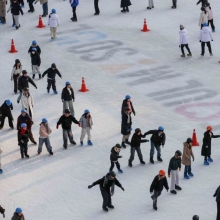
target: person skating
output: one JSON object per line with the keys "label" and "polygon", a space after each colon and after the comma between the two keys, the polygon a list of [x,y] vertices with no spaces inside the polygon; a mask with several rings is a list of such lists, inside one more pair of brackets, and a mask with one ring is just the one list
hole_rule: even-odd
{"label": "person skating", "polygon": [[207,131],[204,133],[203,142],[201,153],[202,156],[204,156],[204,165],[209,165],[209,162],[213,162],[213,159],[211,157],[211,142],[212,138],[219,138],[220,136],[220,135],[214,135],[212,131],[212,126],[207,126]]}
{"label": "person skating", "polygon": [[34,100],[32,95],[29,91],[29,88],[25,88],[22,94],[21,100],[22,108],[23,110],[24,108],[32,119],[33,119],[33,112]]}
{"label": "person skating", "polygon": [[102,207],[104,211],[108,212],[108,208],[114,209],[114,207],[112,204],[112,200],[111,198],[114,194],[114,189],[115,185],[122,189],[124,192],[124,189],[119,181],[117,180],[116,175],[114,171],[111,171],[102,178],[96,181],[91,185],[88,186],[89,190],[90,189],[94,186],[99,184],[101,193],[103,198],[103,203]]}
{"label": "person skating", "polygon": [[25,218],[21,208],[16,208],[16,209],[11,220],[25,220]]}
{"label": "person skating", "polygon": [[77,22],[76,7],[78,6],[79,2],[78,0],[69,0],[70,4],[72,8],[73,16],[71,19],[73,22]]}
{"label": "person skating", "polygon": [[99,0],[94,0],[94,5],[95,11],[94,15],[99,15],[100,14],[99,5],[98,6]]}
{"label": "person skating", "polygon": [[5,100],[5,102],[1,105],[0,110],[0,128],[1,130],[4,126],[5,118],[8,117],[8,121],[9,125],[12,129],[14,129],[13,120],[14,120],[12,114],[11,110],[13,110],[13,105],[11,101],[9,100]]}
{"label": "person skating", "polygon": [[220,186],[219,186],[216,191],[214,195],[212,196],[215,197],[216,197],[217,209],[217,215],[216,220],[220,220]]}
{"label": "person skating", "polygon": [[61,96],[61,99],[63,103],[63,115],[65,111],[65,109],[70,109],[71,114],[74,116],[74,112],[73,103],[75,100],[73,87],[72,89],[70,82],[68,81],[64,84],[67,85],[63,88]]}
{"label": "person skating", "polygon": [[0,212],[3,216],[4,219],[5,217],[5,210],[0,204]]}
{"label": "person skating", "polygon": [[149,134],[152,134],[151,139],[150,137],[151,142],[150,157],[150,161],[153,165],[154,164],[154,160],[153,158],[155,150],[156,148],[157,152],[157,160],[161,162],[163,161],[161,157],[161,144],[163,148],[164,147],[166,139],[166,136],[164,132],[164,128],[161,126],[159,126],[158,130],[150,130],[143,135],[145,136]]}
{"label": "person skating", "polygon": [[198,215],[194,215],[192,219],[193,220],[199,220],[199,216]]}
{"label": "person skating", "polygon": [[93,124],[92,117],[89,110],[87,108],[85,111],[84,109],[84,113],[81,117],[79,121],[80,124],[82,128],[81,132],[80,143],[82,147],[83,145],[83,141],[85,137],[85,136],[87,132],[88,139],[87,144],[91,146],[94,144],[91,141],[91,131]]}
{"label": "person skating", "polygon": [[20,92],[20,94],[17,99],[17,103],[19,103],[22,95],[22,93],[25,88],[29,88],[29,83],[31,83],[37,90],[37,87],[33,80],[32,81],[31,77],[29,77],[26,70],[23,70],[22,73],[22,77],[21,75],[18,79],[18,89]]}
{"label": "person skating", "polygon": [[164,186],[166,189],[168,193],[169,188],[166,176],[165,177],[165,172],[164,170],[160,170],[158,175],[156,175],[150,187],[150,193],[153,194],[151,197],[153,201],[153,209],[157,210],[158,209],[157,204],[157,199],[161,194]]}
{"label": "person skating", "polygon": [[145,164],[144,160],[143,162],[143,157],[141,151],[140,144],[145,142],[149,142],[149,140],[145,139],[140,139],[145,137],[146,136],[141,134],[141,130],[138,128],[136,128],[134,133],[131,139],[131,142],[130,157],[128,161],[128,166],[132,167],[132,161],[134,160],[135,150],[137,153],[141,164]]}
{"label": "person skating", "polygon": [[121,158],[123,157],[119,155],[121,149],[121,145],[120,144],[116,144],[113,148],[112,146],[110,157],[111,165],[109,171],[113,171],[115,164],[117,168],[119,173],[123,173],[123,172],[120,167],[120,165],[118,161],[119,158]]}
{"label": "person skating", "polygon": [[208,27],[210,22],[210,24],[212,29],[212,32],[215,32],[215,27],[213,21],[213,14],[212,10],[210,6],[210,3],[206,3],[206,5],[205,9],[208,14]]}
{"label": "person skating", "polygon": [[27,153],[28,149],[28,144],[29,140],[28,135],[27,124],[23,123],[22,123],[20,127],[22,127],[18,129],[18,144],[20,147],[21,158],[22,158],[23,160],[24,156],[28,158],[29,158],[28,151]]}
{"label": "person skating", "polygon": [[76,142],[74,141],[72,132],[71,128],[72,122],[76,124],[78,124],[78,126],[81,126],[79,122],[75,119],[75,117],[71,115],[71,113],[69,109],[66,109],[64,115],[61,116],[57,123],[56,129],[57,127],[57,130],[60,124],[62,125],[63,133],[63,139],[64,143],[63,146],[66,150],[67,149],[68,139],[66,138],[69,138],[70,143],[74,145],[76,145]]}
{"label": "person skating", "polygon": [[52,10],[49,16],[48,21],[48,25],[50,26],[51,36],[51,40],[55,40],[57,38],[56,36],[57,26],[59,26],[59,18],[57,14],[56,13],[56,9],[52,9]]}
{"label": "person skating", "polygon": [[182,160],[182,164],[185,165],[184,173],[184,177],[185,179],[189,179],[189,177],[193,177],[194,176],[192,172],[190,171],[192,170],[191,167],[191,158],[192,158],[194,162],[194,155],[192,149],[192,142],[193,142],[191,138],[188,138],[186,142],[183,143],[183,151]]}
{"label": "person skating", "polygon": [[184,47],[186,47],[186,48],[188,52],[187,56],[192,56],[191,52],[188,46],[188,33],[184,26],[182,25],[180,25],[179,38],[179,46],[181,49],[182,54],[181,57],[185,57]]}
{"label": "person skating", "polygon": [[19,59],[17,59],[16,58],[15,63],[12,70],[11,77],[11,81],[15,82],[14,83],[14,93],[17,94],[18,88],[18,79],[22,72],[22,67],[21,63]]}
{"label": "person skating", "polygon": [[50,142],[49,136],[52,132],[51,128],[49,127],[48,120],[45,118],[43,118],[41,123],[40,126],[39,135],[40,133],[39,142],[38,149],[38,153],[39,155],[42,151],[42,147],[45,142],[45,144],[46,148],[50,155],[53,155],[52,148]]}
{"label": "person skating", "polygon": [[46,17],[48,14],[48,0],[40,0],[36,0],[35,3],[35,4],[39,1],[41,2],[39,3],[43,5],[42,6],[43,12],[42,17]]}
{"label": "person skating", "polygon": [[11,5],[12,9],[12,13],[14,18],[14,23],[17,30],[20,26],[19,19],[19,16],[20,12],[23,16],[23,12],[20,5],[17,0],[13,0]]}
{"label": "person skating", "polygon": [[55,63],[52,63],[51,68],[48,68],[42,75],[42,80],[46,74],[47,76],[47,83],[48,81],[47,88],[47,92],[49,95],[50,91],[51,85],[54,93],[54,94],[58,94],[56,87],[56,79],[55,81],[56,73],[62,80],[62,76],[57,68]]}
{"label": "person skating", "polygon": [[122,103],[121,111],[121,115],[123,115],[124,111],[124,110],[127,106],[129,108],[129,112],[132,112],[134,115],[135,117],[135,113],[136,114],[134,109],[133,106],[132,102],[131,101],[131,96],[130,95],[126,95],[125,98]]}
{"label": "person skating", "polygon": [[32,72],[32,79],[36,78],[35,77],[36,72],[38,73],[39,77],[40,80],[41,76],[40,67],[41,63],[41,59],[38,53],[37,52],[37,48],[32,48],[31,56]]}
{"label": "person skating", "polygon": [[128,140],[130,136],[132,128],[131,129],[132,122],[131,113],[129,108],[127,107],[124,108],[124,113],[122,114],[121,131],[122,136],[123,134],[122,139],[122,147],[125,148],[126,148],[126,147],[125,143],[126,144],[130,145],[130,142]]}
{"label": "person skating", "polygon": [[171,175],[171,185],[170,192],[173,194],[177,194],[176,190],[182,190],[182,189],[179,185],[179,171],[181,171],[181,155],[182,155],[181,151],[177,150],[175,153],[174,157],[171,158],[170,161],[168,168],[168,177],[170,178]]}
{"label": "person skating", "polygon": [[129,12],[129,8],[127,8],[131,5],[132,5],[130,1],[131,0],[121,0],[121,8],[122,8],[124,9],[120,11],[123,12]]}
{"label": "person skating", "polygon": [[[0,174],[3,173],[1,161],[2,153],[3,152],[1,146],[0,147]],[[0,205],[0,207],[1,207],[1,206]]]}
{"label": "person skating", "polygon": [[148,5],[147,9],[151,9],[154,8],[154,1],[152,0],[148,0],[149,2],[149,7]]}
{"label": "person skating", "polygon": [[4,25],[5,23],[6,25],[6,8],[7,0],[0,0],[0,23]]}
{"label": "person skating", "polygon": [[18,116],[17,121],[17,129],[18,131],[21,127],[21,124],[25,123],[26,125],[27,123],[28,136],[31,142],[36,145],[37,144],[33,136],[32,132],[32,128],[33,122],[31,118],[28,114],[26,110],[24,109],[22,109],[21,112],[22,113]]}
{"label": "person skating", "polygon": [[33,13],[35,10],[33,5],[34,1],[35,0],[27,0],[28,5],[29,3],[29,8],[28,12]]}
{"label": "person skating", "polygon": [[37,52],[40,57],[41,53],[41,49],[37,43],[37,42],[38,41],[34,40],[33,39],[32,44],[29,49],[28,52],[31,56],[32,49],[35,48],[37,49]]}
{"label": "person skating", "polygon": [[201,28],[201,30],[204,25],[204,23],[208,23],[208,14],[205,9],[206,8],[202,7],[201,10],[199,22],[198,24]]}

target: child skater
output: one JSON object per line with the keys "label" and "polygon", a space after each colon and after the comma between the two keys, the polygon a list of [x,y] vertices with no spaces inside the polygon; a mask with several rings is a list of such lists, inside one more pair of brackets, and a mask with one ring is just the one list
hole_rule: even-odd
{"label": "child skater", "polygon": [[120,169],[120,165],[118,161],[118,158],[122,158],[122,156],[119,156],[120,150],[121,150],[121,146],[120,144],[116,144],[113,148],[112,146],[110,157],[111,165],[109,171],[113,171],[115,165],[115,163],[119,173],[123,173],[124,172]]}
{"label": "child skater", "polygon": [[24,156],[28,158],[29,158],[29,155],[27,153],[28,149],[27,145],[29,140],[28,137],[28,135],[27,124],[23,123],[22,122],[21,127],[18,131],[18,143],[20,147],[21,158],[22,158],[23,160]]}

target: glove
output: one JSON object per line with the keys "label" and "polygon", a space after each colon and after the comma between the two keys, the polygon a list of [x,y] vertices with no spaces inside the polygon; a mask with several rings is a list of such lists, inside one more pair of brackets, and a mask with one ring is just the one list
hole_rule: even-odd
{"label": "glove", "polygon": [[125,191],[123,187],[121,186],[120,188],[124,191]]}
{"label": "glove", "polygon": [[153,194],[153,192],[150,192],[150,194]]}
{"label": "glove", "polygon": [[89,184],[88,189],[90,189],[94,186],[92,185],[90,185]]}
{"label": "glove", "polygon": [[179,171],[181,171],[181,168],[179,168]]}
{"label": "glove", "polygon": [[59,125],[57,125],[56,128],[57,130],[59,127]]}
{"label": "glove", "polygon": [[35,88],[37,89],[37,85]]}
{"label": "glove", "polygon": [[35,0],[34,4],[38,3],[36,2]]}
{"label": "glove", "polygon": [[168,178],[170,178],[170,174],[169,173]]}
{"label": "glove", "polygon": [[134,117],[136,114],[137,113],[134,113]]}
{"label": "glove", "polygon": [[147,140],[146,138],[146,142],[149,142],[148,138]]}
{"label": "glove", "polygon": [[4,208],[0,206],[0,213],[3,214],[4,214],[5,210]]}
{"label": "glove", "polygon": [[118,156],[118,158],[122,158],[124,156]]}
{"label": "glove", "polygon": [[75,99],[73,99],[73,102],[75,102]]}
{"label": "glove", "polygon": [[81,127],[81,124],[79,122],[78,126]]}

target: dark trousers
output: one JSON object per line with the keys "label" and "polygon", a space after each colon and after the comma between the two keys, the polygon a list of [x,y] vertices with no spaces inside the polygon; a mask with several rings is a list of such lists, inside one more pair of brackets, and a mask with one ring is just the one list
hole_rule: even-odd
{"label": "dark trousers", "polygon": [[220,202],[217,202],[217,215],[216,220],[220,220]]}
{"label": "dark trousers", "polygon": [[100,12],[98,4],[99,0],[94,0],[94,3],[95,13],[99,14]]}
{"label": "dark trousers", "polygon": [[55,79],[50,80],[52,79],[48,79],[47,82],[48,82],[47,89],[49,90],[51,87],[52,84],[52,88],[55,92],[56,90],[56,84],[54,83],[56,83]]}
{"label": "dark trousers", "polygon": [[73,7],[72,9],[73,15],[73,20],[74,18],[77,22],[76,8],[77,7]]}
{"label": "dark trousers", "polygon": [[18,82],[19,74],[14,75],[16,74],[13,75],[14,87],[14,92],[17,93],[18,89]]}
{"label": "dark trousers", "polygon": [[20,151],[22,158],[25,154],[26,157],[28,148],[27,145],[27,143],[21,143],[19,144],[20,146]]}
{"label": "dark trousers", "polygon": [[188,176],[186,175],[191,174],[191,165],[185,165],[184,174],[184,176]]}
{"label": "dark trousers", "polygon": [[12,13],[13,23],[14,24],[15,24],[15,20],[13,15]]}
{"label": "dark trousers", "polygon": [[154,192],[152,196],[151,197],[153,200],[153,207],[157,207],[157,198],[161,195],[161,191],[158,191],[154,190]]}
{"label": "dark trousers", "polygon": [[174,8],[175,7],[176,7],[177,0],[172,0]]}
{"label": "dark trousers", "polygon": [[[1,122],[0,127],[4,128],[2,127],[4,127],[4,123],[5,119],[7,116],[3,115],[1,117]],[[8,116],[8,122],[10,127],[13,128],[14,128],[13,123],[13,122],[12,118],[9,118]]]}
{"label": "dark trousers", "polygon": [[103,199],[103,203],[102,207],[104,208],[112,204],[110,190],[109,191],[105,190],[107,189],[101,188],[100,189]]}
{"label": "dark trousers", "polygon": [[34,142],[35,141],[32,133],[31,128],[28,130],[28,136],[31,142]]}
{"label": "dark trousers", "polygon": [[212,54],[212,51],[210,41],[208,42],[201,42],[201,47],[202,53],[200,54],[204,55],[205,51],[205,44],[206,44],[209,50],[209,53]]}
{"label": "dark trousers", "polygon": [[210,22],[210,24],[213,31],[214,29],[215,31],[215,25],[214,27],[213,19],[209,20],[208,21],[208,27]]}
{"label": "dark trousers", "polygon": [[130,153],[131,153],[129,160],[129,162],[132,162],[134,159],[135,152],[136,150],[140,161],[144,160],[143,159],[140,147],[131,147]]}
{"label": "dark trousers", "polygon": [[127,7],[123,7],[123,11],[129,11],[128,5]]}
{"label": "dark trousers", "polygon": [[191,52],[188,46],[188,44],[181,44],[181,51],[183,55],[185,54],[184,49],[185,46],[189,54],[191,54]]}
{"label": "dark trousers", "polygon": [[24,5],[24,1],[22,0],[20,0],[18,1],[20,5]]}
{"label": "dark trousers", "polygon": [[43,12],[44,17],[45,16],[48,15],[48,2],[46,2],[42,4]]}
{"label": "dark trousers", "polygon": [[34,11],[33,1],[34,2],[33,0],[29,0],[29,7],[31,12],[35,12]]}
{"label": "dark trousers", "polygon": [[112,171],[114,169],[115,163],[117,168],[119,171],[120,169],[120,165],[118,161],[116,162],[111,161],[111,165],[109,171]]}
{"label": "dark trousers", "polygon": [[6,20],[5,17],[0,17],[0,19],[3,23],[7,21]]}

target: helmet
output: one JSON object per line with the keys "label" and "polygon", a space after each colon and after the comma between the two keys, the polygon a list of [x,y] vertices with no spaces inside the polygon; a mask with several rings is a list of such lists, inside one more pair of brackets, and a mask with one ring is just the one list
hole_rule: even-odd
{"label": "helmet", "polygon": [[65,113],[71,113],[69,109],[65,109]]}
{"label": "helmet", "polygon": [[114,147],[121,148],[121,146],[118,142]]}
{"label": "helmet", "polygon": [[209,24],[205,22],[204,24],[203,22],[203,27],[207,27],[208,25]]}
{"label": "helmet", "polygon": [[164,127],[160,126],[158,128],[159,131],[164,131]]}
{"label": "helmet", "polygon": [[27,127],[27,124],[26,123],[22,123],[21,126],[21,128]]}
{"label": "helmet", "polygon": [[10,100],[7,100],[5,101],[8,107],[9,106],[12,104]]}
{"label": "helmet", "polygon": [[24,108],[23,110],[22,108],[21,113],[27,113],[27,112]]}
{"label": "helmet", "polygon": [[180,25],[180,28],[181,30],[185,28],[184,27],[183,25]]}
{"label": "helmet", "polygon": [[27,74],[27,72],[28,71],[24,70],[23,69],[22,74]]}
{"label": "helmet", "polygon": [[208,131],[212,131],[212,126],[207,126],[207,131],[210,130]]}
{"label": "helmet", "polygon": [[140,128],[136,128],[135,131],[135,133],[141,132],[141,129]]}
{"label": "helmet", "polygon": [[182,155],[181,151],[178,150],[174,153],[178,156],[181,156]]}
{"label": "helmet", "polygon": [[187,142],[188,144],[193,142],[194,141],[190,138],[187,138]]}
{"label": "helmet", "polygon": [[110,176],[115,177],[116,177],[116,173],[114,171],[110,171],[109,174]]}
{"label": "helmet", "polygon": [[199,220],[199,216],[198,215],[194,215],[192,219],[193,220]]}
{"label": "helmet", "polygon": [[18,63],[20,63],[20,61],[21,60],[17,59],[15,61],[16,65]]}
{"label": "helmet", "polygon": [[17,213],[21,213],[22,211],[22,209],[18,207],[19,208],[16,208],[15,212]]}
{"label": "helmet", "polygon": [[52,13],[56,13],[56,9],[52,9],[51,13],[52,11]]}
{"label": "helmet", "polygon": [[32,51],[37,51],[37,49],[36,48],[32,48]]}
{"label": "helmet", "polygon": [[84,109],[84,114],[90,113],[90,112],[87,108],[85,111]]}
{"label": "helmet", "polygon": [[130,99],[132,97],[130,95],[126,95],[125,98],[126,99]]}
{"label": "helmet", "polygon": [[54,63],[52,63],[51,68],[56,68],[56,64]]}
{"label": "helmet", "polygon": [[44,123],[48,122],[46,118],[43,118],[42,121]]}
{"label": "helmet", "polygon": [[32,45],[37,45],[37,44],[36,40],[33,40],[32,43]]}
{"label": "helmet", "polygon": [[70,85],[70,82],[68,81],[67,80],[65,84],[67,85]]}
{"label": "helmet", "polygon": [[160,170],[159,173],[160,175],[165,176],[165,171],[164,170]]}

